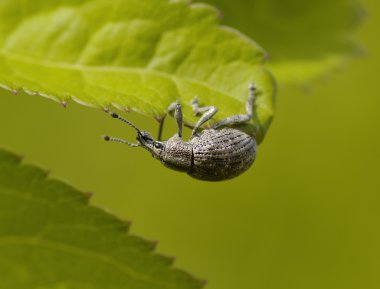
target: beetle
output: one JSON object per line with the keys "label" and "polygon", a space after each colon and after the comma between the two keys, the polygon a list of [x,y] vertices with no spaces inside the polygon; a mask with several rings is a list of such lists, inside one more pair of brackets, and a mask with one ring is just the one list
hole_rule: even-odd
{"label": "beetle", "polygon": [[166,141],[161,141],[162,125],[160,127],[158,139],[156,141],[147,131],[142,131],[129,121],[113,112],[108,112],[112,117],[120,120],[126,123],[137,131],[137,142],[139,143],[134,144],[118,138],[107,136],[103,136],[104,140],[119,142],[132,147],[136,147],[140,146],[149,151],[153,157],[159,160],[167,167],[176,171],[185,172],[192,177],[200,180],[211,181],[220,181],[230,179],[235,177],[246,171],[252,164],[256,158],[257,144],[255,138],[250,136],[242,131],[234,128],[224,127],[227,125],[248,122],[253,116],[253,105],[255,100],[256,90],[256,86],[252,83],[249,87],[249,97],[246,103],[246,114],[242,115],[235,115],[227,118],[220,121],[210,128],[198,132],[199,128],[216,114],[218,110],[215,106],[200,107],[196,96],[191,102],[194,114],[202,115],[194,127],[189,141],[182,140],[182,126],[183,118],[181,104],[177,101],[171,104],[168,109],[168,113],[173,113],[178,127],[178,133]]}

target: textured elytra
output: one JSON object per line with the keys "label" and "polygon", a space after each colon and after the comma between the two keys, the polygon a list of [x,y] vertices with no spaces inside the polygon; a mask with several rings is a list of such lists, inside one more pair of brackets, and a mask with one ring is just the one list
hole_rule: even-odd
{"label": "textured elytra", "polygon": [[199,136],[192,139],[191,142],[193,149],[193,164],[192,169],[187,173],[193,177],[199,179],[211,181],[219,181],[233,178],[239,175],[245,171],[251,166],[255,159],[256,155],[257,144],[255,140],[245,133],[239,130],[229,128],[225,128],[221,130],[213,130],[215,129],[204,130]]}

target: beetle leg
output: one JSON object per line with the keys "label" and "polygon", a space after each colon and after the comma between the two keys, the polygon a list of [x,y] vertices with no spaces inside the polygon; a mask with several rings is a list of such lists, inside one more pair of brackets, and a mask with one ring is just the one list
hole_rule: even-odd
{"label": "beetle leg", "polygon": [[191,106],[192,104],[194,114],[197,115],[201,113],[203,113],[203,114],[198,121],[194,127],[192,133],[191,137],[192,137],[197,134],[197,130],[198,130],[200,126],[209,120],[217,113],[218,109],[214,106],[199,107],[198,99],[196,95],[192,101],[191,102]]}
{"label": "beetle leg", "polygon": [[174,117],[177,123],[178,129],[178,135],[181,139],[182,135],[182,130],[183,116],[181,104],[177,101],[175,101],[169,105],[168,109],[167,109],[169,113],[172,113],[174,110]]}
{"label": "beetle leg", "polygon": [[232,124],[241,123],[249,121],[253,116],[253,106],[255,98],[256,92],[256,88],[254,84],[252,82],[249,87],[249,98],[247,102],[246,103],[246,114],[242,115],[235,115],[222,120],[217,123],[212,127],[216,129],[222,126]]}
{"label": "beetle leg", "polygon": [[[178,129],[178,136],[181,137],[182,137],[182,123],[183,121],[182,110],[181,106],[178,101],[174,101],[176,102],[171,103],[167,109],[167,113],[171,114],[172,113],[174,112],[174,117],[177,123]],[[166,114],[160,119],[159,120],[159,127],[157,140],[160,141],[161,141],[162,134],[164,125],[165,117],[166,119]]]}
{"label": "beetle leg", "polygon": [[158,133],[157,136],[157,140],[160,141],[161,141],[162,135],[164,124],[165,119],[166,117],[166,113],[164,116],[158,119],[159,125]]}

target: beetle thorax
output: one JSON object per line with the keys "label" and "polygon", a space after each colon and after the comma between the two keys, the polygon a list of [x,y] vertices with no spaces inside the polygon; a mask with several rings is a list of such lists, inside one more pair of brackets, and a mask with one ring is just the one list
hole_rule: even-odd
{"label": "beetle thorax", "polygon": [[178,135],[175,135],[166,142],[163,150],[159,158],[164,165],[174,170],[186,172],[190,170],[192,166],[193,153],[192,152],[192,145],[188,142],[183,141]]}

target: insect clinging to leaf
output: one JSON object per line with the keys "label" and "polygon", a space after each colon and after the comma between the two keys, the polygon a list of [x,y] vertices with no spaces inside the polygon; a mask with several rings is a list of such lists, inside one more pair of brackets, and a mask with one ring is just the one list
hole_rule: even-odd
{"label": "insect clinging to leaf", "polygon": [[168,108],[169,113],[174,113],[174,117],[177,123],[178,131],[173,137],[165,141],[161,141],[161,134],[162,128],[160,128],[159,136],[156,141],[148,132],[142,131],[129,121],[113,112],[108,113],[114,118],[121,120],[136,130],[138,143],[134,144],[121,139],[108,136],[103,136],[104,140],[109,141],[114,141],[122,143],[132,147],[142,147],[150,152],[154,158],[158,159],[167,167],[180,172],[185,172],[192,177],[197,179],[209,181],[218,181],[230,179],[235,177],[246,171],[252,164],[256,158],[257,144],[255,138],[250,136],[242,131],[237,129],[223,126],[234,124],[244,123],[253,118],[253,105],[255,100],[256,90],[256,86],[252,83],[249,87],[249,95],[246,105],[246,114],[232,116],[224,119],[218,122],[210,128],[198,132],[199,128],[206,122],[210,120],[218,111],[215,106],[211,106],[199,107],[198,100],[196,96],[191,102],[192,107],[195,115],[202,115],[194,127],[189,141],[182,140],[182,126],[183,118],[181,106],[179,102],[172,103]]}

